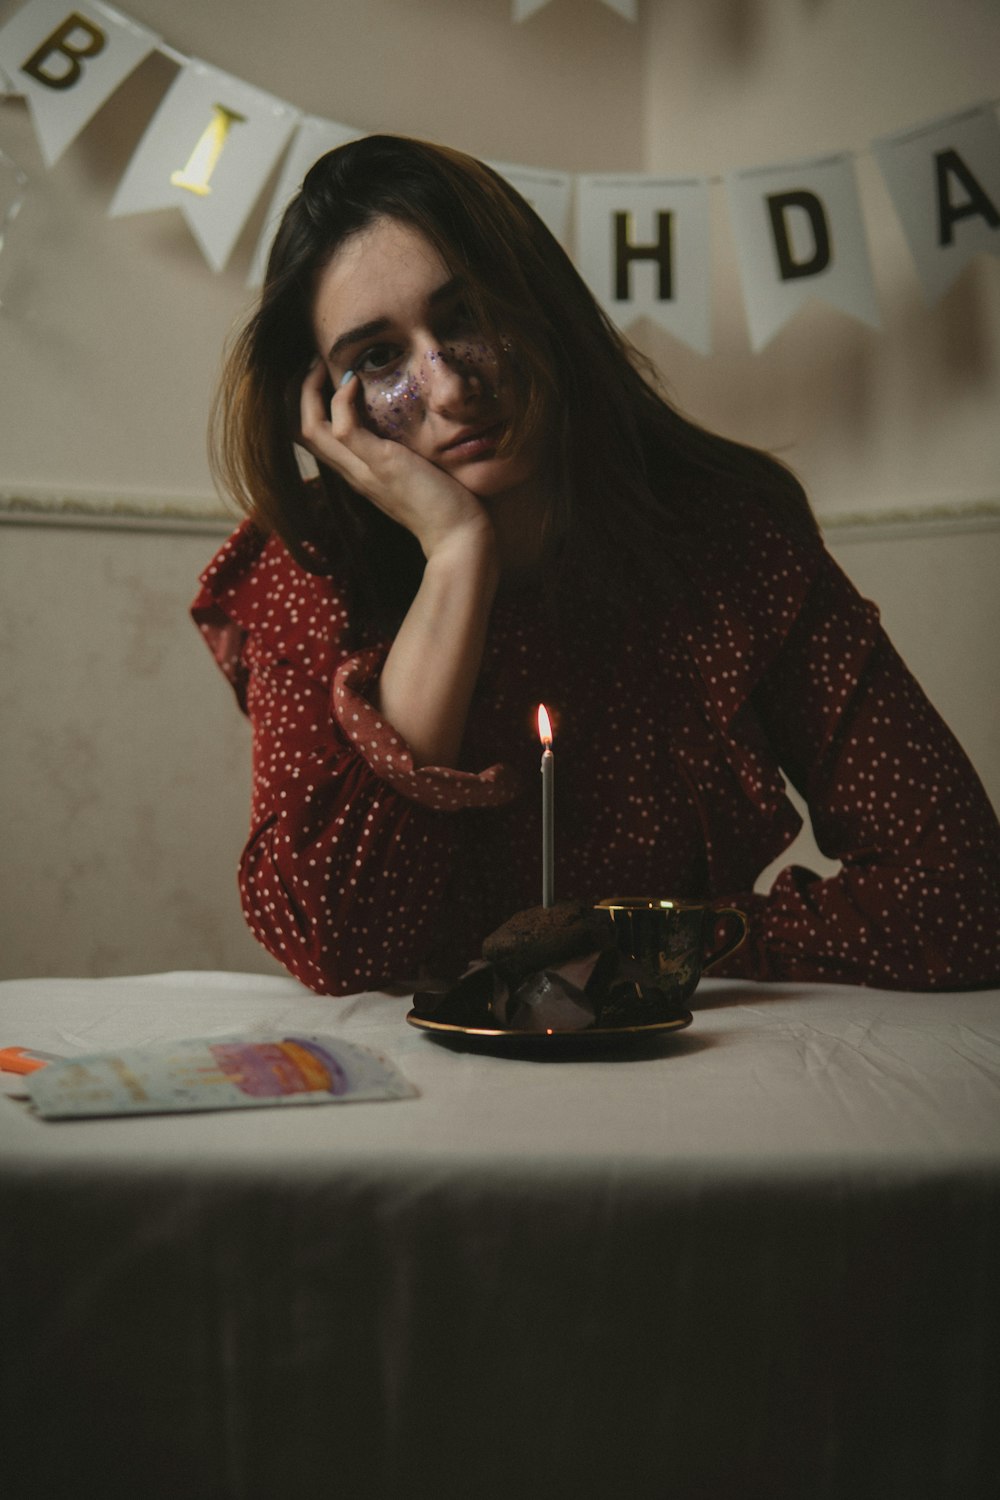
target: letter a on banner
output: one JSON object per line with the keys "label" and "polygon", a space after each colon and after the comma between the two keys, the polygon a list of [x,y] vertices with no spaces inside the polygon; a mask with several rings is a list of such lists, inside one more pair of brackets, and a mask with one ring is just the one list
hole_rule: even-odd
{"label": "letter a on banner", "polygon": [[851,156],[844,154],[832,158],[739,170],[726,178],[753,351],[759,351],[811,297],[817,297],[877,328],[879,315]]}
{"label": "letter a on banner", "polygon": [[577,265],[599,303],[617,325],[624,330],[644,315],[702,355],[710,353],[708,184],[706,179],[661,179],[642,174],[579,177],[577,184]]}
{"label": "letter a on banner", "polygon": [[0,69],[11,80],[12,90],[23,95],[29,106],[43,158],[50,168],[107,99],[159,42],[158,35],[95,0],[77,4],[69,0],[32,0],[0,29]]}
{"label": "letter a on banner", "polygon": [[181,70],[138,145],[110,207],[111,217],[172,207],[180,208],[210,265],[219,272],[225,267],[242,227],[300,117],[292,106],[204,63],[192,60]]}
{"label": "letter a on banner", "polygon": [[908,241],[928,305],[934,305],[953,284],[969,261],[980,252],[1000,253],[1000,125],[991,106],[984,105],[919,127],[885,136],[873,143],[874,151]]}

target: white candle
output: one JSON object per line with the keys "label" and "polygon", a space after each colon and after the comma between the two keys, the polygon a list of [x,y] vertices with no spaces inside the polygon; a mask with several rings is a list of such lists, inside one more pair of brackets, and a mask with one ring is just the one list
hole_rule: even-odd
{"label": "white candle", "polygon": [[540,704],[538,708],[538,733],[544,748],[541,760],[542,794],[542,906],[548,909],[554,905],[554,757],[552,749],[552,731],[548,713],[544,705]]}

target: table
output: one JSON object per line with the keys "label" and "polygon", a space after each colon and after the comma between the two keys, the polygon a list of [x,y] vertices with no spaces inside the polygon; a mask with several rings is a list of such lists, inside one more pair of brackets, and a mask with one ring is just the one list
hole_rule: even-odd
{"label": "table", "polygon": [[0,1097],[0,1493],[7,1496],[297,1500],[308,1495],[453,1497],[582,1496],[819,1500],[823,1497],[994,1500],[1000,1479],[1000,991],[929,996],[847,988],[702,982],[693,1026],[636,1058],[544,1061],[456,1052],[405,1025],[405,992],[320,999],[290,980],[235,974],[187,973],[101,980],[31,980],[0,983],[0,1040],[66,1053],[271,1024],[334,1032],[388,1054],[420,1091],[414,1099],[316,1108],[52,1123]]}

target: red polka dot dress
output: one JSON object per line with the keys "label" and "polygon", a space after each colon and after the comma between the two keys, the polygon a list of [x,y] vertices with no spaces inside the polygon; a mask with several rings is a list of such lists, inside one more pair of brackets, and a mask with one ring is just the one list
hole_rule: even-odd
{"label": "red polka dot dress", "polygon": [[[331,578],[302,570],[279,541],[244,522],[205,571],[192,614],[253,725],[252,827],[238,872],[245,916],[257,939],[296,977],[319,993],[344,994],[422,975],[453,976],[478,956],[483,937],[516,911],[540,903],[541,806],[535,707],[543,701],[554,715],[557,765],[556,895],[594,900],[623,893],[732,899],[751,913],[751,937],[724,972],[756,979],[839,981],[909,990],[1000,983],[1000,828],[974,770],[889,643],[873,606],[862,600],[820,544],[793,541],[749,503],[736,524],[697,551],[683,603],[645,597],[623,613],[562,589],[558,604],[531,590],[497,597],[459,767],[415,767],[408,747],[369,701],[386,647],[349,650],[344,595]],[[785,793],[782,773],[806,797],[819,847],[842,867],[828,879],[796,866],[783,871],[766,897],[751,893],[756,876],[789,844],[801,824]]]}

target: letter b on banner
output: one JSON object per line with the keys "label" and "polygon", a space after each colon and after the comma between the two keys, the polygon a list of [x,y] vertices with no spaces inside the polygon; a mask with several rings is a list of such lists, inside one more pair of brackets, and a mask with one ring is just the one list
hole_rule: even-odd
{"label": "letter b on banner", "polygon": [[0,29],[0,69],[20,90],[29,106],[46,165],[51,167],[101,106],[157,44],[156,34],[112,9],[88,0],[77,0],[77,8],[63,0],[28,0]]}
{"label": "letter b on banner", "polygon": [[[35,51],[22,65],[21,70],[43,86],[56,89],[69,89],[79,80],[83,71],[81,59],[95,57],[103,51],[107,43],[107,36],[91,21],[74,11]],[[55,72],[46,66],[57,58],[62,60]],[[74,37],[81,32],[86,40],[74,42]]]}

